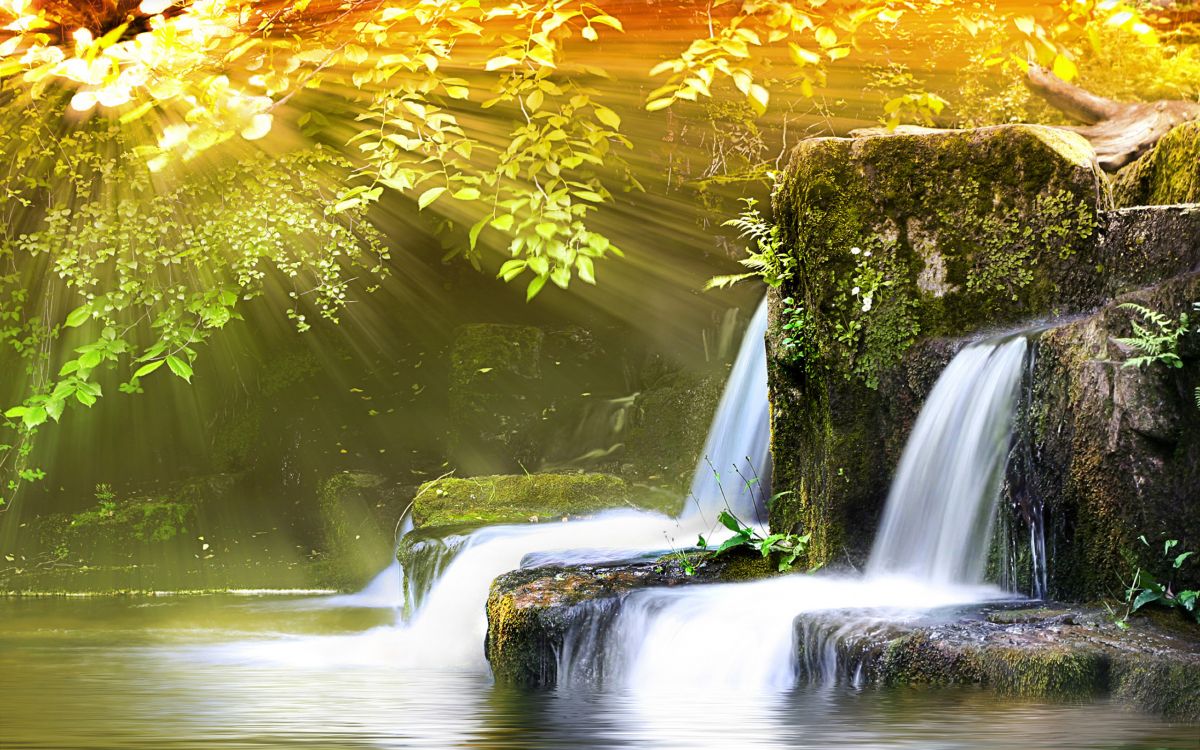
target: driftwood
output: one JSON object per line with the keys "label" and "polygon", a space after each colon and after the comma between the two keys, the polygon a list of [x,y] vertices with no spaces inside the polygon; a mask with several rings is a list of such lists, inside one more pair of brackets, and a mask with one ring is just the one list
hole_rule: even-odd
{"label": "driftwood", "polygon": [[[1115,171],[1135,160],[1149,150],[1176,125],[1200,118],[1200,103],[1185,101],[1120,102],[1102,97],[1060,79],[1042,67],[1031,64],[1026,82],[1031,90],[1068,116],[1086,124],[1079,126],[1054,126],[1080,134],[1090,142],[1094,149],[1100,166],[1107,171]],[[902,126],[893,132],[910,133],[944,132],[944,129]],[[852,131],[852,135],[868,135],[890,132],[882,128],[868,128]]]}

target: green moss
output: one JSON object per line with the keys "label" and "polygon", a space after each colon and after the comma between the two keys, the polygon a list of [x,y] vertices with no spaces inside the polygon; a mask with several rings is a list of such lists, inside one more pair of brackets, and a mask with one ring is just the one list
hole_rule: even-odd
{"label": "green moss", "polygon": [[[773,293],[769,371],[772,390],[772,447],[776,462],[776,489],[791,492],[770,510],[773,529],[813,532],[810,562],[827,562],[847,554],[853,559],[866,553],[886,487],[892,456],[880,426],[896,394],[881,398],[878,392],[919,340],[962,335],[1068,309],[1083,309],[1102,300],[1104,279],[1098,269],[1097,229],[1099,211],[1108,205],[1103,178],[1082,139],[1032,126],[1006,126],[969,131],[846,139],[814,139],[800,143],[774,197],[774,212],[785,250],[794,255],[796,274]],[[792,298],[806,310],[806,356],[796,362],[781,345],[781,299]]]}
{"label": "green moss", "polygon": [[628,488],[621,478],[603,474],[528,474],[524,475],[501,475],[467,478],[442,478],[422,485],[414,499],[413,518],[417,526],[441,526],[463,524],[525,523],[532,520],[558,521],[562,518],[589,515],[605,509],[624,507],[635,507]]}
{"label": "green moss", "polygon": [[898,685],[926,684],[939,685],[971,683],[985,685],[1001,693],[1022,697],[1063,699],[1089,697],[1101,691],[1106,683],[1107,660],[1101,651],[1059,646],[1008,648],[995,646],[965,647],[960,644],[949,645],[920,632],[889,642],[877,670],[883,684]]}
{"label": "green moss", "polygon": [[1113,190],[1118,207],[1144,205],[1165,205],[1200,202],[1200,122],[1189,122],[1176,127],[1160,140],[1153,150],[1119,172],[1114,178]]}
{"label": "green moss", "polygon": [[[722,381],[715,377],[699,377],[684,373],[671,373],[649,387],[637,397],[633,422],[629,430],[624,454],[638,475],[650,481],[667,483],[680,490],[685,490],[690,482],[703,449],[711,419],[721,395]],[[681,497],[682,493],[676,492],[675,497]]]}

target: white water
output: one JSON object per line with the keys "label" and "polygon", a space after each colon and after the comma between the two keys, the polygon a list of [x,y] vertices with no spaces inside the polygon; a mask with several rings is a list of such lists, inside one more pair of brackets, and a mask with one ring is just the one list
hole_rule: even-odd
{"label": "white water", "polygon": [[708,434],[704,450],[696,469],[690,491],[689,503],[683,515],[684,519],[700,518],[702,524],[710,524],[726,505],[744,522],[765,520],[765,502],[770,497],[769,409],[765,347],[767,308],[765,299],[755,313],[744,337],[733,369]]}
{"label": "white water", "polygon": [[1006,341],[969,345],[952,360],[938,380],[921,411],[900,460],[868,567],[868,574],[902,574],[937,583],[975,583],[981,580],[1010,442],[1015,407],[1028,343],[1022,335]]}
{"label": "white water", "polygon": [[[742,694],[783,690],[795,686],[802,663],[810,673],[832,680],[837,672],[836,639],[882,623],[903,623],[927,616],[930,611],[1004,597],[999,588],[979,586],[1009,441],[1015,400],[1027,343],[1022,336],[1010,340],[970,345],[955,357],[934,386],[910,436],[887,501],[882,532],[873,551],[866,577],[788,576],[759,582],[641,590],[627,597],[615,612],[602,611],[567,637],[558,662],[559,683],[603,685],[659,695],[698,688]],[[833,639],[798,644],[797,616],[823,612],[834,613]]]}
{"label": "white water", "polygon": [[[688,586],[637,591],[618,604],[599,602],[591,622],[582,621],[564,642],[558,664],[559,685],[600,684],[647,694],[645,721],[653,723],[657,707],[702,688],[706,694],[751,695],[793,687],[805,662],[809,673],[834,674],[837,666],[836,642],[797,643],[796,616],[826,612],[849,623],[903,622],[926,616],[933,609],[966,605],[1006,595],[997,588],[973,585],[988,545],[983,540],[997,485],[1025,343],[1018,339],[969,347],[954,359],[932,392],[909,442],[884,519],[891,536],[876,549],[866,577],[788,576],[751,583]],[[664,549],[704,528],[726,501],[750,515],[751,502],[707,483],[709,465],[703,461],[697,472],[696,509],[676,520],[650,513],[618,510],[587,521],[491,527],[474,532],[437,580],[410,621],[352,636],[302,637],[224,645],[208,655],[220,661],[314,665],[376,664],[476,671],[487,669],[481,648],[486,630],[484,603],[493,578],[533,558],[538,564],[606,561]],[[766,464],[765,371],[742,360],[765,361],[762,338],[765,316],[760,308],[744,343],[709,439],[715,465],[746,463],[747,454],[762,478]],[[743,442],[721,438],[721,433],[740,435]],[[901,486],[921,491],[915,501]]]}
{"label": "white water", "polygon": [[[486,630],[485,605],[490,584],[499,575],[517,568],[528,558],[540,565],[608,562],[690,546],[700,533],[717,543],[728,532],[722,527],[713,528],[718,513],[727,506],[748,523],[757,520],[769,480],[767,385],[765,363],[766,304],[765,299],[751,320],[713,422],[685,512],[677,520],[657,513],[626,510],[609,511],[587,520],[487,527],[472,533],[424,597],[410,619],[394,627],[378,628],[358,636],[284,639],[267,644],[248,643],[223,646],[217,659],[237,662],[256,661],[318,665],[386,662],[404,666],[480,670],[487,669],[482,647]],[[382,572],[363,592],[322,600],[330,606],[398,607],[404,572],[396,565]],[[722,474],[719,485],[714,476],[714,469]]]}

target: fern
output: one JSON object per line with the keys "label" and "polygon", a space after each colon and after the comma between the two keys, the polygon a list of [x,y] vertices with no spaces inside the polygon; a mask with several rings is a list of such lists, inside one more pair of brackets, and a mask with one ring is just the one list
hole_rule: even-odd
{"label": "fern", "polygon": [[722,225],[738,229],[740,237],[751,240],[753,244],[747,251],[747,257],[740,260],[740,264],[750,269],[748,273],[713,277],[706,283],[705,289],[728,287],[740,281],[757,276],[773,288],[777,288],[792,276],[794,261],[787,253],[782,252],[782,237],[779,227],[769,222],[756,207],[757,201],[751,197],[744,200],[746,207],[738,217],[726,221]]}
{"label": "fern", "polygon": [[1158,362],[1178,369],[1184,365],[1178,354],[1179,340],[1188,332],[1189,317],[1187,313],[1182,313],[1177,321],[1172,320],[1164,314],[1135,303],[1121,303],[1120,308],[1132,310],[1141,317],[1141,321],[1134,319],[1132,323],[1133,336],[1114,339],[1140,353],[1125,360],[1124,367],[1140,367]]}

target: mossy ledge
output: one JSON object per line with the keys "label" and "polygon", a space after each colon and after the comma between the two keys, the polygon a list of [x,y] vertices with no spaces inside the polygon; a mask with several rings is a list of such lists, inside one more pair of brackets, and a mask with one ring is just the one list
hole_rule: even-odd
{"label": "mossy ledge", "polygon": [[631,489],[621,478],[599,473],[556,474],[539,474],[483,476],[466,478],[446,477],[422,484],[413,501],[413,520],[418,527],[477,525],[555,521],[580,517],[615,508],[643,508],[671,514],[678,510],[676,497],[665,505],[661,493],[644,493]]}
{"label": "mossy ledge", "polygon": [[[894,467],[916,416],[937,375],[960,347],[988,333],[1089,313],[1124,298],[1152,301],[1172,317],[1192,302],[1152,291],[1169,279],[1186,280],[1200,263],[1200,214],[1192,207],[1148,207],[1112,211],[1108,183],[1078,139],[1034,126],[1004,126],[933,134],[814,139],[798,144],[774,197],[774,215],[795,274],[770,295],[768,355],[776,491],[787,492],[771,509],[772,530],[813,533],[808,564],[863,560],[869,550]],[[1052,594],[1075,601],[1109,593],[1114,545],[1105,542],[1104,580],[1075,581],[1065,567]],[[1128,315],[1104,310],[1111,325],[1096,326],[1092,349],[1108,351],[1107,337],[1129,336]],[[1086,389],[1084,369],[1119,369],[1123,358],[1102,353],[1077,363],[1073,388]],[[1073,549],[1090,548],[1097,540],[1067,518],[1061,540]],[[784,345],[783,325],[803,322],[804,351]],[[1186,395],[1187,375],[1159,387]],[[1094,505],[1090,495],[1062,500],[1079,509]],[[1066,412],[1056,415],[1078,423],[1102,416]],[[1035,433],[1041,447],[1070,438]],[[1170,502],[1196,498],[1195,491],[1183,487]],[[1072,409],[1086,399],[1063,397],[1059,406]],[[1047,508],[1058,501],[1046,483]],[[1102,435],[1096,445],[1112,443]]]}

